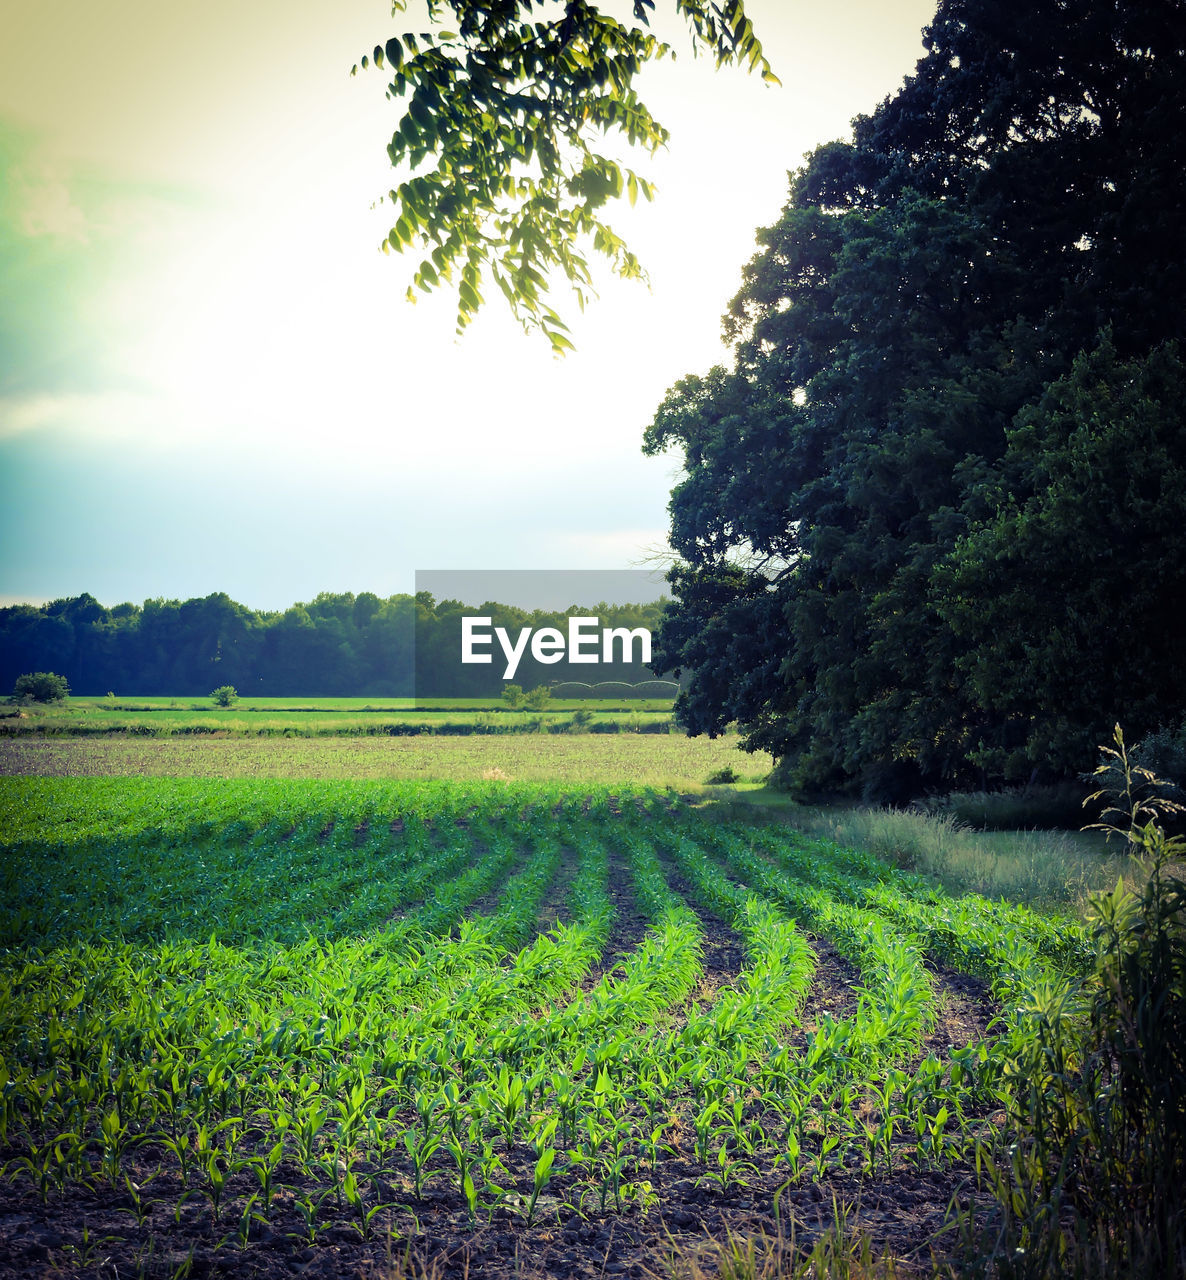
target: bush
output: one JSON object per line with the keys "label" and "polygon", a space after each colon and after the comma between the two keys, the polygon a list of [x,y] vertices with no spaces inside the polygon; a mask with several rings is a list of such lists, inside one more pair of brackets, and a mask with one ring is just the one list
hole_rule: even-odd
{"label": "bush", "polygon": [[1186,720],[1177,729],[1163,728],[1147,736],[1133,748],[1132,757],[1137,764],[1171,785],[1178,799],[1186,792]]}
{"label": "bush", "polygon": [[16,700],[49,703],[63,701],[69,694],[69,687],[66,677],[52,672],[35,672],[22,675],[15,681],[13,697]]}
{"label": "bush", "polygon": [[545,685],[539,685],[527,692],[524,697],[524,705],[533,710],[542,710],[550,700],[551,694],[550,688]]}
{"label": "bush", "polygon": [[234,705],[239,696],[235,688],[229,684],[217,688],[211,692],[210,696],[216,706],[227,707]]}
{"label": "bush", "polygon": [[988,792],[958,792],[933,799],[923,807],[927,813],[951,817],[958,824],[980,830],[1057,829],[1075,829],[1082,824],[1085,787],[1076,783],[1050,784]]}
{"label": "bush", "polygon": [[724,785],[737,783],[741,777],[731,765],[726,765],[709,775],[705,781],[705,785]]}
{"label": "bush", "polygon": [[1186,855],[1186,842],[1165,835],[1162,822],[1180,807],[1159,795],[1159,779],[1134,763],[1118,730],[1095,777],[1103,789],[1094,797],[1110,802],[1098,826],[1121,838],[1145,864],[1147,879],[1135,893],[1122,885],[1093,899],[1087,920],[1096,944],[1096,966],[1080,988],[1036,990],[1031,1012],[1035,1034],[1024,1042],[1015,1068],[1012,1119],[1016,1128],[1007,1148],[981,1152],[1001,1214],[991,1228],[995,1254],[1008,1260],[1008,1276],[1038,1280],[1064,1276],[1139,1277],[1186,1275],[1186,884],[1171,874],[1170,864]]}
{"label": "bush", "polygon": [[502,690],[502,700],[510,709],[517,709],[523,705],[525,696],[522,687],[515,683],[507,683]]}

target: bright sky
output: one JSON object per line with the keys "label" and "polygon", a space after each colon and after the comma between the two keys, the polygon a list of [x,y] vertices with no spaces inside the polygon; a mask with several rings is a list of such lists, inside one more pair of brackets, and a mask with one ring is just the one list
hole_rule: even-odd
{"label": "bright sky", "polygon": [[511,321],[492,286],[486,313],[456,342],[450,297],[404,302],[412,261],[378,253],[392,207],[374,202],[392,184],[384,148],[398,117],[381,72],[347,73],[373,45],[424,23],[367,0],[211,0],[198,7],[137,0],[65,6],[17,0],[6,15],[0,69],[0,604],[90,592],[108,604],[160,595],[181,598],[222,590],[253,608],[281,608],[324,590],[412,591],[415,569],[628,568],[664,540],[675,459],[643,459],[640,440],[668,386],[725,359],[718,322],[754,249],[754,230],[778,219],[787,175],[816,144],[848,134],[850,118],[890,94],[913,67],[934,0],[751,0],[747,7],[783,88],[689,55],[647,72],[641,94],[673,134],[667,152],[634,165],[660,188],[655,205],[611,210],[609,219],[650,269],[652,287],[609,279],[586,314],[561,306],[579,350],[561,361]]}

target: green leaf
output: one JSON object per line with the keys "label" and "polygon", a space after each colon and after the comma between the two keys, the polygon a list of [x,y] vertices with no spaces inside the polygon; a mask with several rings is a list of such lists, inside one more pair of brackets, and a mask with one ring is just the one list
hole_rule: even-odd
{"label": "green leaf", "polygon": [[[582,247],[590,238],[620,276],[642,276],[641,267],[622,241],[592,215],[611,198],[653,198],[649,185],[591,149],[597,132],[613,132],[654,152],[668,133],[633,92],[635,77],[644,64],[671,52],[649,32],[617,23],[592,4],[570,7],[564,17],[564,41],[557,41],[558,21],[545,19],[532,0],[510,0],[496,8],[479,6],[482,20],[472,27],[389,40],[370,56],[393,72],[389,92],[407,106],[387,149],[392,165],[433,166],[426,174],[438,191],[428,200],[404,188],[392,199],[399,214],[412,212],[411,227],[424,226],[429,240],[456,245],[449,257],[477,248],[487,262],[519,244],[532,245],[532,275],[509,267],[499,286],[517,316],[530,327],[539,327],[538,300],[558,276],[566,277],[582,308],[591,276]],[[761,53],[740,4],[727,5],[729,28],[703,0],[676,0],[694,27],[693,44],[710,43],[723,59],[742,61]],[[747,42],[737,57],[723,45],[729,30]],[[389,248],[400,249],[417,236],[389,238]],[[470,297],[460,297],[463,314],[475,305]],[[653,0],[637,0],[645,14]],[[479,296],[472,278],[465,283]]]}

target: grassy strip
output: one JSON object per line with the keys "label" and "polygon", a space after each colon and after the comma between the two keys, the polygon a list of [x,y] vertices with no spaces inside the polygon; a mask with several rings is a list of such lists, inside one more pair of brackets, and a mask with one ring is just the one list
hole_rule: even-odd
{"label": "grassy strip", "polygon": [[84,740],[0,741],[0,776],[79,777],[148,777],[252,779],[274,778],[331,780],[512,781],[560,785],[570,790],[584,786],[636,785],[685,790],[696,787],[715,770],[739,764],[758,772],[771,768],[770,757],[740,757],[736,735],[715,739],[626,733],[610,735],[516,735],[418,738],[227,739],[194,737],[161,739],[99,738]]}
{"label": "grassy strip", "polygon": [[714,810],[750,822],[785,822],[808,835],[878,859],[898,870],[916,871],[934,878],[952,895],[972,893],[1028,904],[1044,911],[1081,915],[1091,894],[1110,890],[1119,875],[1131,887],[1144,877],[1139,862],[1125,854],[1120,845],[1107,846],[1099,833],[1074,830],[976,830],[951,813],[879,809],[868,807],[821,807],[796,804],[786,796],[763,788],[724,788],[712,793]]}

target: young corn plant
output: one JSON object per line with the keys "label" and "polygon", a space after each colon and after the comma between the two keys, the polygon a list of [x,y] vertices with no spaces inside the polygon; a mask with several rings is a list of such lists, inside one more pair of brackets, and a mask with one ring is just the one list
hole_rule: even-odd
{"label": "young corn plant", "polygon": [[443,1171],[429,1170],[428,1163],[444,1143],[443,1134],[410,1129],[403,1133],[403,1144],[412,1163],[414,1193],[418,1201],[422,1200],[425,1186],[430,1179]]}
{"label": "young corn plant", "polygon": [[526,1222],[528,1226],[534,1225],[537,1206],[540,1196],[549,1184],[553,1176],[557,1151],[554,1147],[549,1146],[540,1151],[534,1166],[532,1190],[525,1213]]}

